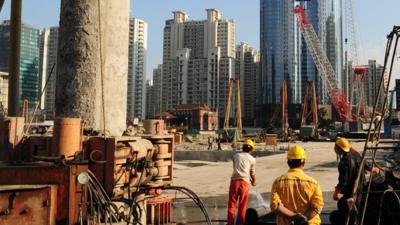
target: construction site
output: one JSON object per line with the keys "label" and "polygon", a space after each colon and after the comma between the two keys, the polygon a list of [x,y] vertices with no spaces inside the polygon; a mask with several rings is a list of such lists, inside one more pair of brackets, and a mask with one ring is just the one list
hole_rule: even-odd
{"label": "construction site", "polygon": [[[331,224],[330,215],[337,207],[337,202],[331,198],[338,181],[339,156],[334,152],[337,137],[346,137],[362,156],[351,195],[357,207],[349,208],[345,224],[372,225],[389,225],[400,224],[400,135],[386,130],[393,120],[392,103],[396,92],[390,89],[400,31],[399,25],[381,35],[387,37],[387,45],[381,47],[385,53],[384,64],[373,106],[365,103],[366,68],[357,66],[351,67],[352,81],[350,97],[340,88],[333,68],[310,21],[307,10],[299,6],[292,9],[331,104],[319,105],[315,81],[307,81],[302,104],[297,106],[288,105],[288,90],[286,81],[282,81],[280,102],[268,108],[269,112],[262,115],[264,122],[262,126],[248,127],[242,125],[241,82],[239,78],[229,78],[226,109],[222,118],[218,112],[204,104],[181,104],[148,120],[129,120],[126,115],[126,90],[118,85],[125,82],[128,50],[124,44],[128,42],[129,0],[108,1],[86,0],[77,1],[63,0],[60,14],[59,45],[60,50],[57,60],[57,90],[55,98],[55,119],[52,123],[38,122],[35,116],[36,108],[29,113],[28,103],[19,101],[19,76],[22,0],[13,0],[11,6],[11,22],[9,64],[9,95],[7,112],[2,108],[0,120],[0,225],[28,225],[138,224],[145,225],[192,224],[227,224],[228,197],[232,168],[232,156],[241,151],[245,141],[249,139],[255,142],[257,184],[250,189],[245,224],[276,224],[276,212],[270,209],[271,189],[275,179],[288,170],[287,153],[293,146],[302,145],[307,155],[304,171],[319,182],[325,206],[320,213],[322,224]],[[367,164],[380,169],[377,173],[365,173],[364,168]],[[0,0],[0,13],[4,1]]]}

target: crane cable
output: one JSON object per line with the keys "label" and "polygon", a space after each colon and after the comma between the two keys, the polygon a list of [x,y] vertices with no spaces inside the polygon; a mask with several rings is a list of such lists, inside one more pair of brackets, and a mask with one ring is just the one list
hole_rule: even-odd
{"label": "crane cable", "polygon": [[33,112],[33,114],[31,120],[30,120],[28,125],[23,131],[23,135],[20,136],[24,137],[27,136],[27,132],[28,133],[32,123],[35,117],[37,111],[41,103],[41,99],[45,91],[51,77],[53,73],[56,63],[53,63],[52,67],[49,74],[47,78],[44,86],[40,94],[39,99]]}
{"label": "crane cable", "polygon": [[99,54],[100,66],[101,86],[101,93],[102,105],[102,109],[103,131],[103,136],[105,140],[106,138],[106,122],[105,99],[104,95],[105,91],[104,86],[104,82],[103,63],[102,40],[101,17],[101,5],[100,0],[98,0],[98,36]]}

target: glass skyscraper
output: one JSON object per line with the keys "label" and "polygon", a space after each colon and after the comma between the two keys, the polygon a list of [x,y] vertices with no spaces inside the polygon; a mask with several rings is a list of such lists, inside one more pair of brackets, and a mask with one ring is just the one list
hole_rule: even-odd
{"label": "glass skyscraper", "polygon": [[[22,24],[21,31],[21,39],[20,62],[20,81],[19,85],[20,91],[20,101],[21,105],[24,100],[28,100],[30,107],[34,107],[37,103],[38,99],[39,85],[39,30],[29,26]],[[0,71],[4,71],[8,72],[9,42],[10,34],[10,21],[3,21],[0,25]]]}
{"label": "glass skyscraper", "polygon": [[269,104],[280,103],[281,89],[282,80],[287,80],[288,90],[288,102],[294,104],[302,102],[305,86],[307,80],[316,80],[318,89],[317,93],[320,103],[326,103],[328,99],[318,74],[313,60],[310,54],[297,24],[296,18],[293,12],[294,6],[300,4],[306,9],[312,24],[321,41],[323,47],[337,74],[339,85],[340,88],[343,69],[342,24],[342,0],[324,0],[303,2],[299,2],[292,0],[285,1],[267,0],[260,0],[260,42],[261,66],[263,93],[263,103]]}
{"label": "glass skyscraper", "polygon": [[326,15],[325,19],[326,29],[326,42],[327,56],[333,67],[336,72],[339,87],[343,88],[343,80],[344,67],[343,50],[344,46],[343,45],[344,41],[343,34],[343,9],[343,0],[331,0],[326,2]]}

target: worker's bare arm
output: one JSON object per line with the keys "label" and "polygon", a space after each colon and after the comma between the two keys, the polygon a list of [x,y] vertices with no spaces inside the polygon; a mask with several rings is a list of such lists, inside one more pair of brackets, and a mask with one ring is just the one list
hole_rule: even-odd
{"label": "worker's bare arm", "polygon": [[250,177],[252,186],[256,186],[256,182],[255,167],[255,162],[251,165],[250,172]]}
{"label": "worker's bare arm", "polygon": [[292,217],[296,215],[297,214],[292,211],[288,209],[287,209],[281,202],[275,212],[279,213],[287,217]]}
{"label": "worker's bare arm", "polygon": [[251,173],[250,175],[251,179],[251,182],[252,186],[256,186],[256,177],[255,173]]}

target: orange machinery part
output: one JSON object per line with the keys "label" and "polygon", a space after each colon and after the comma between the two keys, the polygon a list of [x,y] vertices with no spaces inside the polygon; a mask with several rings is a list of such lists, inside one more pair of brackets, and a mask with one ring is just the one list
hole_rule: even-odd
{"label": "orange machinery part", "polygon": [[55,120],[54,131],[54,141],[53,154],[56,156],[60,156],[64,155],[66,158],[75,154],[75,152],[82,150],[82,120],[79,118],[58,118]]}
{"label": "orange machinery part", "polygon": [[162,135],[164,131],[164,120],[145,120],[143,121],[143,125],[146,134],[157,135]]}

